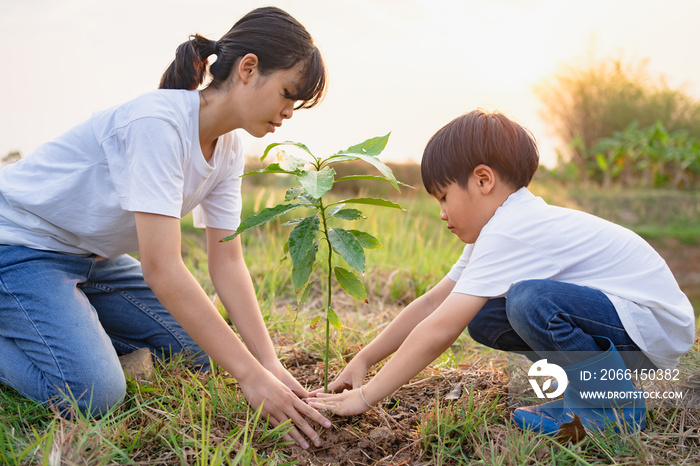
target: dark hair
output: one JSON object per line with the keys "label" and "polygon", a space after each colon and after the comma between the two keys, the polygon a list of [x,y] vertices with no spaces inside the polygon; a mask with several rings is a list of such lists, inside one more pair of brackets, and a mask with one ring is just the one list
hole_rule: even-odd
{"label": "dark hair", "polygon": [[176,49],[176,57],[162,76],[159,89],[197,89],[203,82],[206,74],[209,55],[216,55],[217,59],[208,67],[212,80],[208,85],[216,89],[224,84],[241,57],[249,53],[255,54],[259,60],[258,68],[261,74],[268,75],[277,70],[290,69],[300,62],[304,63],[305,80],[296,94],[290,95],[290,99],[301,102],[296,108],[311,108],[322,100],[326,87],[326,75],[325,66],[320,53],[306,29],[295,19],[283,10],[275,7],[266,7],[253,10],[242,18],[217,42],[196,34]]}
{"label": "dark hair", "polygon": [[464,188],[475,167],[481,164],[491,167],[503,181],[517,189],[528,185],[537,169],[539,162],[538,150],[533,136],[527,129],[500,113],[479,109],[457,117],[434,134],[427,144],[421,162],[421,174],[424,186],[428,193],[432,194],[451,183],[456,182]]}

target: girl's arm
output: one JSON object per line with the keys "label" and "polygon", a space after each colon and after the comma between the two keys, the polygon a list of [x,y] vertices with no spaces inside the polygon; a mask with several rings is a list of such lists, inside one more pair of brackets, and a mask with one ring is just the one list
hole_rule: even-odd
{"label": "girl's arm", "polygon": [[455,341],[487,301],[487,298],[462,294],[452,293],[433,313],[418,324],[410,333],[396,353],[367,385],[361,389],[356,389],[337,394],[318,393],[315,398],[311,398],[306,401],[313,407],[327,410],[340,415],[354,415],[366,411],[369,407],[365,402],[374,405],[392,393],[410,380],[439,356]]}
{"label": "girl's arm", "polygon": [[234,233],[233,231],[207,228],[207,247],[209,272],[217,294],[237,330],[247,347],[255,358],[267,369],[299,396],[303,398],[308,397],[308,393],[284,367],[279,360],[261,314],[250,275],[243,256],[240,236],[231,241],[222,243],[221,239]]}
{"label": "girl's arm", "polygon": [[372,341],[357,354],[339,376],[328,386],[329,392],[337,392],[350,388],[357,388],[361,386],[368,369],[393,353],[400,347],[414,328],[428,316],[432,314],[449,295],[455,286],[455,282],[445,277],[434,287],[411,303]]}
{"label": "girl's arm", "polygon": [[[181,256],[180,219],[160,215],[136,212],[135,217],[144,279],[167,310],[171,313],[184,329],[207,354],[238,380],[241,390],[250,404],[255,408],[262,406],[263,415],[269,416],[272,425],[278,425],[289,419],[316,445],[320,445],[319,436],[306,420],[305,416],[329,428],[330,422],[313,409],[309,409],[293,392],[261,365],[245,347],[222,317],[199,284],[186,267]],[[288,437],[304,447],[309,445],[295,427]]]}

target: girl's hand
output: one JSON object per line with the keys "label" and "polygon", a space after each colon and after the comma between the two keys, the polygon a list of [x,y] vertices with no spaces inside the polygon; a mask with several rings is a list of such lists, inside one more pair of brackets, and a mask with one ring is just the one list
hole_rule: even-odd
{"label": "girl's hand", "polygon": [[308,398],[310,395],[308,391],[293,377],[277,358],[269,364],[263,366],[270,371],[276,378],[284,384],[294,393],[300,398]]}
{"label": "girl's hand", "polygon": [[294,426],[290,432],[284,436],[284,441],[294,441],[305,449],[310,447],[301,432],[312,441],[315,446],[320,446],[320,436],[306,418],[311,420],[327,428],[331,427],[330,421],[303,401],[288,387],[267,370],[261,370],[256,374],[239,381],[243,394],[251,406],[256,409],[262,405],[262,417],[268,419],[273,426],[277,426],[290,419]]}
{"label": "girl's hand", "polygon": [[309,398],[305,401],[312,407],[320,410],[324,410],[342,416],[350,416],[363,413],[371,408],[364,402],[360,393],[360,388],[349,390],[337,394],[323,393],[317,393],[315,397]]}

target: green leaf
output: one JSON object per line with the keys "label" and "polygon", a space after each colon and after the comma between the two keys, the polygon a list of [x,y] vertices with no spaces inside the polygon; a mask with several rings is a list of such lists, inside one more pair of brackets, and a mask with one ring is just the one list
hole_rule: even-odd
{"label": "green leaf", "polygon": [[[349,176],[344,176],[335,180],[335,184],[342,181],[369,180],[390,181],[386,177],[377,175],[347,175]],[[401,186],[413,189],[415,189],[414,187],[398,180],[398,184]],[[354,160],[357,160],[357,157],[355,157]]]}
{"label": "green leaf", "polygon": [[290,172],[299,173],[303,171],[303,169],[307,162],[304,160],[289,154],[282,150],[279,150],[277,154],[278,163],[281,168]]}
{"label": "green leaf", "polygon": [[329,205],[334,205],[344,203],[350,203],[361,204],[374,205],[399,209],[404,210],[401,206],[391,201],[389,201],[384,199],[366,197],[362,198],[355,198],[343,200]]}
{"label": "green leaf", "polygon": [[286,201],[290,201],[296,199],[302,194],[304,193],[304,189],[300,186],[298,186],[290,188],[286,191],[284,200]]}
{"label": "green leaf", "polygon": [[262,169],[254,170],[248,172],[243,175],[244,177],[247,176],[261,174],[285,174],[296,175],[300,173],[299,169],[298,171],[290,171],[285,169],[281,167],[279,163],[273,163]]}
{"label": "green leaf", "polygon": [[318,324],[321,319],[321,316],[316,316],[310,323],[310,327],[313,331],[314,330],[316,329]]}
{"label": "green leaf", "polygon": [[367,291],[359,277],[351,271],[340,267],[334,267],[335,276],[338,283],[349,295],[359,300],[366,301],[367,297]]}
{"label": "green leaf", "polygon": [[299,309],[307,301],[310,293],[311,288],[314,286],[317,281],[318,280],[313,280],[305,285],[302,289],[297,295],[297,302]]}
{"label": "green leaf", "polygon": [[231,240],[243,232],[264,224],[271,220],[295,209],[301,206],[301,204],[279,204],[279,205],[269,208],[264,209],[258,213],[252,215],[242,222],[234,234],[222,239],[223,242]]}
{"label": "green leaf", "polygon": [[315,241],[303,257],[300,258],[296,264],[293,260],[292,275],[292,280],[295,291],[300,290],[308,281],[314,268],[316,257],[319,247],[319,242]]}
{"label": "green leaf", "polygon": [[328,320],[332,326],[336,328],[337,330],[342,331],[342,324],[339,318],[335,312],[330,306],[327,311],[327,316]]}
{"label": "green leaf", "polygon": [[281,224],[283,226],[289,226],[298,225],[302,220],[303,222],[303,218],[295,218]]}
{"label": "green leaf", "polygon": [[356,209],[341,209],[331,215],[334,217],[339,218],[346,220],[356,220],[366,218],[362,214],[362,212]]}
{"label": "green leaf", "polygon": [[[392,170],[376,157],[385,149],[390,133],[386,135],[369,139],[359,144],[338,152],[326,160],[327,164],[342,162],[360,159],[374,166],[378,169],[385,179],[392,183],[393,186],[400,192],[399,184],[393,174]],[[377,180],[382,178],[373,178]]]}
{"label": "green leaf", "polygon": [[349,232],[353,234],[361,244],[363,248],[368,249],[373,249],[377,248],[382,247],[381,243],[377,240],[378,239],[369,233],[357,230],[349,230]]}
{"label": "green leaf", "polygon": [[377,156],[383,151],[387,144],[391,133],[389,133],[384,136],[375,137],[367,140],[359,144],[352,146],[345,150],[337,153],[338,155],[351,154],[361,154],[371,156]]}
{"label": "green leaf", "polygon": [[[313,247],[318,229],[319,231],[320,221],[317,215],[313,215],[301,221],[292,231],[289,236],[288,242],[289,246],[289,253],[292,259],[293,267],[292,277],[295,290],[299,290],[305,285],[309,278],[311,273],[316,254]],[[313,250],[313,257],[308,256]]]}
{"label": "green leaf", "polygon": [[298,175],[297,178],[307,194],[316,199],[320,198],[332,188],[335,172],[332,168],[325,167],[319,171],[312,170],[310,171],[305,171]]}
{"label": "green leaf", "polygon": [[261,162],[267,157],[271,149],[283,145],[290,145],[298,147],[310,154],[315,160],[316,158],[305,145],[300,143],[289,141],[284,141],[286,142],[274,143],[267,146],[263,154],[260,158]]}
{"label": "green leaf", "polygon": [[328,232],[328,238],[332,246],[333,250],[340,254],[348,264],[359,272],[364,274],[365,266],[365,256],[363,247],[356,237],[348,231],[340,228],[331,228]]}

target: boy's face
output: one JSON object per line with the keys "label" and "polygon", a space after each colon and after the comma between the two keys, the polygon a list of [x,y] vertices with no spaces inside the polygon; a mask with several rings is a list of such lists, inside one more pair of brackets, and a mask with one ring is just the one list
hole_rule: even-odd
{"label": "boy's face", "polygon": [[472,174],[465,188],[454,182],[442,188],[432,195],[440,202],[440,216],[442,220],[446,221],[448,229],[459,237],[462,242],[471,244],[475,242],[483,228],[493,215],[495,210],[484,197],[477,178]]}

